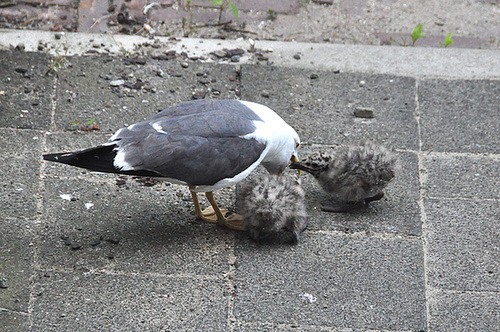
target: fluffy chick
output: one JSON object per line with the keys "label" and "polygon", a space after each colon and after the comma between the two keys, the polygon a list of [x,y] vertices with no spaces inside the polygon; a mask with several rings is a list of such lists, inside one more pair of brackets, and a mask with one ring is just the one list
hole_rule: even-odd
{"label": "fluffy chick", "polygon": [[301,162],[292,163],[291,168],[302,170],[309,173],[315,177],[321,187],[328,193],[332,194],[333,200],[323,204],[321,209],[331,212],[346,212],[363,206],[372,201],[379,200],[384,196],[383,190],[396,174],[400,167],[397,157],[385,147],[377,145],[371,142],[367,142],[362,145],[342,147],[328,152],[317,152]]}
{"label": "fluffy chick", "polygon": [[238,211],[242,215],[248,231],[251,238],[257,242],[297,243],[301,232],[306,228],[308,220],[304,200],[305,196],[305,192],[301,186],[298,178],[292,175],[285,174],[280,176],[274,175],[267,175],[256,178],[243,185],[238,196]]}

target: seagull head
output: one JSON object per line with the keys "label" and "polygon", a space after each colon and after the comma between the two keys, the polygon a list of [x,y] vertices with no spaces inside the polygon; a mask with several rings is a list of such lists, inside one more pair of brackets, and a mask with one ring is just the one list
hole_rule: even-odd
{"label": "seagull head", "polygon": [[262,162],[262,164],[270,174],[281,175],[291,162],[295,162],[299,160],[298,157],[297,149],[300,145],[300,138],[293,128],[287,127],[290,129],[286,135],[277,135],[274,139],[271,147],[268,153]]}

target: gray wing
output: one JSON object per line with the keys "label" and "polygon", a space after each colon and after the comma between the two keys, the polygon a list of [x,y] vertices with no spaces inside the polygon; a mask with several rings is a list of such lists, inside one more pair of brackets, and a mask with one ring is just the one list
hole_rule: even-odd
{"label": "gray wing", "polygon": [[253,112],[237,101],[214,101],[209,103],[203,103],[195,102],[197,107],[190,108],[191,102],[181,104],[167,109],[147,120],[119,130],[112,138],[112,142],[118,146],[118,154],[122,154],[123,161],[128,170],[138,171],[143,170],[154,172],[161,176],[176,179],[192,185],[212,185],[225,178],[231,178],[240,173],[257,161],[267,145],[254,139],[241,138],[241,136],[254,132],[256,128],[253,122],[261,120]]}
{"label": "gray wing", "polygon": [[262,121],[262,119],[255,114],[252,110],[237,100],[225,100],[204,99],[200,100],[196,100],[185,102],[169,107],[154,115],[148,118],[147,121],[152,121],[161,119],[166,120],[174,119],[186,116],[191,116],[212,114],[215,112],[222,114],[227,118],[242,119]]}

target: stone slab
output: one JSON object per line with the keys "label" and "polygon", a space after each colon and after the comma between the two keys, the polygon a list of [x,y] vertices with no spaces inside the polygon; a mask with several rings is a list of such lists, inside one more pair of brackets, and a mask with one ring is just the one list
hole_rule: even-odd
{"label": "stone slab", "polygon": [[52,76],[46,74],[49,69],[48,55],[41,53],[33,54],[20,51],[0,51],[0,74],[0,112],[2,115],[0,118],[0,127],[4,127],[28,129],[48,129],[51,122],[52,108],[51,99],[54,80]]}
{"label": "stone slab", "polygon": [[2,218],[0,222],[0,277],[6,280],[7,284],[7,288],[0,288],[0,308],[4,308],[9,310],[27,313],[28,309],[30,293],[30,281],[33,271],[33,263],[35,247],[35,237],[36,227],[33,222],[26,220],[11,218]]}
{"label": "stone slab", "polygon": [[500,198],[500,166],[500,161],[493,156],[471,155],[450,155],[431,154],[423,156],[423,166],[426,171],[426,175],[427,179],[424,188],[428,196],[434,198],[467,198],[496,199]]}
{"label": "stone slab", "polygon": [[[227,272],[232,248],[233,233],[219,226],[198,221],[194,214],[194,209],[189,190],[184,186],[158,184],[151,187],[147,187],[129,178],[125,178],[125,184],[117,185],[115,180],[100,179],[87,180],[83,177],[78,179],[66,180],[47,180],[45,186],[44,205],[45,209],[43,217],[45,222],[40,225],[40,239],[38,245],[39,264],[44,268],[91,270],[101,269],[120,272],[201,275],[215,275]],[[230,189],[216,192],[217,202],[224,207],[232,206],[232,195]],[[60,195],[71,195],[72,199],[64,199]]]}
{"label": "stone slab", "polygon": [[40,176],[40,162],[41,142],[43,137],[40,132],[32,130],[24,130],[0,129],[0,149],[5,157],[0,160],[0,181],[2,184],[0,187],[0,218],[10,217],[21,218],[19,217],[34,218],[37,214],[37,198]]}
{"label": "stone slab", "polygon": [[500,212],[497,201],[470,201],[426,200],[425,205],[427,220],[427,246],[428,256],[427,269],[428,281],[431,286],[441,289],[475,291],[500,291],[500,250],[498,246],[498,240],[500,236],[500,227],[498,223]]}
{"label": "stone slab", "polygon": [[494,332],[500,330],[500,312],[498,309],[500,306],[500,297],[497,292],[491,293],[445,292],[438,291],[429,302],[430,316],[429,329],[432,331],[457,330],[466,331],[477,331]]}
{"label": "stone slab", "polygon": [[419,84],[418,94],[422,137],[422,150],[445,152],[500,153],[500,127],[498,123],[498,117],[500,110],[500,80],[466,80],[462,81],[448,80],[421,80]]}
{"label": "stone slab", "polygon": [[[200,63],[190,62],[187,68],[183,68],[179,61],[166,61],[148,60],[146,65],[131,64],[127,59],[123,59],[105,56],[101,57],[74,57],[69,59],[72,67],[61,71],[57,92],[57,97],[60,101],[57,106],[55,121],[57,129],[67,131],[78,130],[81,125],[95,119],[93,123],[99,127],[102,132],[113,132],[122,127],[144,119],[167,107],[183,101],[191,100],[193,95],[197,91],[205,91],[207,98],[235,98],[237,94],[236,68],[232,66],[216,66]],[[146,83],[142,89],[127,89],[122,86],[112,87],[110,83],[124,78],[133,85],[139,79]],[[158,91],[154,93],[145,88],[154,88]],[[207,73],[206,78],[195,74]],[[157,76],[160,69],[163,77]],[[74,121],[80,122],[75,126]]]}
{"label": "stone slab", "polygon": [[41,331],[132,331],[189,330],[224,331],[227,325],[227,286],[225,281],[196,278],[176,278],[154,277],[140,273],[132,275],[117,275],[52,272],[40,272],[35,279],[35,293],[32,330]]}
{"label": "stone slab", "polygon": [[[323,71],[279,68],[262,65],[244,66],[242,68],[242,99],[247,99],[267,105],[276,111],[291,125],[296,129],[302,141],[310,143],[339,144],[372,139],[394,148],[417,149],[418,135],[417,124],[413,113],[415,106],[415,80],[410,78],[391,76],[344,73],[337,74],[331,71]],[[372,119],[357,118],[353,114],[356,107],[372,108],[376,116]],[[313,73],[318,75],[317,79],[310,78]]]}
{"label": "stone slab", "polygon": [[393,330],[424,330],[426,325],[422,246],[420,240],[386,239],[353,236],[349,237],[327,234],[305,234],[301,243],[296,246],[260,246],[252,243],[246,238],[236,243],[236,266],[234,282],[237,290],[234,302],[234,314],[236,319],[249,322],[284,323],[291,324]]}

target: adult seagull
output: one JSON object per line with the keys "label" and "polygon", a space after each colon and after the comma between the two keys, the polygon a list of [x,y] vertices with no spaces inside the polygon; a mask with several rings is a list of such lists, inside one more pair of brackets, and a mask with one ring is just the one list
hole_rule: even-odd
{"label": "adult seagull", "polygon": [[[261,164],[272,174],[280,174],[288,165],[290,161],[298,161],[296,150],[301,142],[296,131],[268,107],[253,102],[234,100],[196,100],[172,106],[145,120],[120,129],[106,143],[84,150],[75,152],[48,154],[43,156],[44,160],[62,163],[95,171],[139,176],[158,177],[173,183],[187,185],[191,192],[197,217],[205,221],[215,222],[236,230],[246,230],[241,216],[219,208],[214,200],[213,191],[230,186],[242,180]],[[202,212],[198,199],[197,192],[204,192],[211,206]]]}

